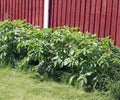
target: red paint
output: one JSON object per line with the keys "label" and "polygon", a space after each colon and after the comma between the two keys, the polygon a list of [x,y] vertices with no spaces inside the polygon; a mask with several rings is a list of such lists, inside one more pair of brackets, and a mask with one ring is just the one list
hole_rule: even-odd
{"label": "red paint", "polygon": [[40,19],[39,26],[42,27],[43,27],[43,22],[44,10],[44,0],[40,0],[40,7],[39,11],[40,11],[39,17]]}
{"label": "red paint", "polygon": [[6,0],[8,1],[4,3],[6,3],[6,10],[5,15],[5,19],[10,19],[10,6],[9,8],[10,4],[10,0]]}
{"label": "red paint", "polygon": [[0,22],[1,20],[1,0],[0,1]]}
{"label": "red paint", "polygon": [[101,8],[101,0],[97,0],[96,7],[96,13],[95,18],[96,16],[95,21],[94,32],[98,37],[99,35],[99,30],[100,20]]}
{"label": "red paint", "polygon": [[107,4],[106,0],[103,0],[102,2],[101,15],[100,25],[99,30],[99,36],[100,38],[104,37],[104,32],[105,24],[106,12],[106,8]]}
{"label": "red paint", "polygon": [[37,26],[43,27],[43,20],[44,4],[44,0],[0,0],[0,20],[2,20],[2,21],[9,18],[11,20],[22,19],[26,19],[27,21],[28,22],[34,25],[39,25]]}
{"label": "red paint", "polygon": [[85,0],[81,0],[81,7],[80,20],[80,25],[81,31],[85,31],[83,30],[84,28],[85,15]]}
{"label": "red paint", "polygon": [[22,6],[21,1],[22,0],[18,0],[18,19],[21,19],[21,12],[22,14],[21,9],[21,4]]}
{"label": "red paint", "polygon": [[67,0],[66,11],[66,16],[65,25],[70,26],[70,18],[71,14],[70,16],[71,8],[71,2],[72,4],[71,0]]}
{"label": "red paint", "polygon": [[37,0],[36,1],[36,15],[35,22],[38,27],[39,25],[39,2],[41,1]]}
{"label": "red paint", "polygon": [[33,24],[34,26],[34,8],[35,0],[34,2],[31,0],[29,0],[29,6],[28,10],[29,14],[28,15],[28,19],[29,23]]}
{"label": "red paint", "polygon": [[61,11],[62,5],[62,0],[58,0],[58,7],[57,5],[58,9],[57,14],[57,18],[58,22],[57,20],[57,26],[61,26],[61,19],[62,15]]}
{"label": "red paint", "polygon": [[88,30],[89,28],[89,23],[90,19],[89,21],[90,15],[90,4],[91,0],[86,0],[86,5],[85,12],[85,16],[84,29],[85,34]]}
{"label": "red paint", "polygon": [[22,0],[21,3],[22,3],[21,8],[21,19],[23,19],[24,21],[25,16],[24,18],[25,14],[25,1],[27,0]]}
{"label": "red paint", "polygon": [[10,6],[9,10],[10,8],[9,13],[9,17],[12,21],[13,11],[13,0],[11,0],[10,5]]}
{"label": "red paint", "polygon": [[30,11],[31,11],[32,15],[31,14],[32,20],[32,24],[35,25],[35,8],[36,10],[35,5],[37,3],[33,2],[32,5],[32,7]]}
{"label": "red paint", "polygon": [[13,15],[11,17],[13,21],[15,18],[16,9],[15,5],[16,7],[16,2],[17,1],[13,0],[12,4],[13,2],[13,10],[12,11]]}
{"label": "red paint", "polygon": [[110,31],[111,19],[112,7],[112,0],[108,0],[107,7],[107,15],[106,20],[106,24],[105,28],[106,26],[105,32],[105,36],[109,36],[110,35]]}
{"label": "red paint", "polygon": [[113,4],[112,13],[111,26],[110,34],[112,39],[115,40],[116,30],[116,26],[117,28],[116,24],[117,14],[118,13],[117,10],[118,0],[113,0]]}
{"label": "red paint", "polygon": [[[78,26],[82,29],[80,30],[84,32],[88,31],[92,33],[96,33],[100,38],[103,37],[110,36],[115,42],[117,46],[120,46],[120,0],[50,0],[49,11],[49,27],[64,26],[64,25],[71,26]],[[44,7],[44,0],[0,0],[0,20],[2,20],[2,21],[8,18],[12,20],[17,19],[26,19],[27,21],[28,22],[34,25],[40,26],[41,28],[43,27]]]}
{"label": "red paint", "polygon": [[7,8],[7,4],[6,0],[2,1],[4,2],[3,5],[3,15],[2,13],[3,20],[6,20],[8,16]]}
{"label": "red paint", "polygon": [[91,0],[91,8],[90,17],[90,21],[89,25],[90,23],[89,30],[93,35],[94,31],[94,27],[95,21],[95,17],[96,7],[95,9],[96,5],[96,0]]}
{"label": "red paint", "polygon": [[80,16],[80,11],[81,13],[80,9],[81,3],[80,1],[82,0],[74,0],[77,1],[75,3],[76,7],[75,5],[75,11],[74,22],[74,26],[79,26]]}
{"label": "red paint", "polygon": [[117,27],[116,40],[116,45],[120,47],[120,1],[119,1],[118,14]]}
{"label": "red paint", "polygon": [[67,0],[62,0],[62,13],[61,18],[62,16],[61,21],[61,26],[64,26],[66,21],[66,8]]}
{"label": "red paint", "polygon": [[54,5],[53,7],[54,2],[55,1],[51,0],[49,6],[50,10],[49,8],[49,16],[50,14],[49,19],[49,27],[53,27],[53,21],[54,17],[53,19],[54,15]]}
{"label": "red paint", "polygon": [[70,26],[73,27],[74,27],[75,17],[75,7],[77,0],[72,0],[71,3],[72,1],[71,6],[70,19]]}

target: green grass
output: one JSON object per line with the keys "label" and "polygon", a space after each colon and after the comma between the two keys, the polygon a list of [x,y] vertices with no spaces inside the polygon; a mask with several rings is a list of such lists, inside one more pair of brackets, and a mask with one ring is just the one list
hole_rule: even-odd
{"label": "green grass", "polygon": [[85,92],[81,89],[77,89],[72,87],[72,86],[60,84],[56,83],[52,81],[45,81],[41,82],[37,80],[32,78],[33,75],[29,73],[20,72],[16,70],[5,68],[0,68],[0,100],[113,100],[110,97],[104,94],[101,94],[97,92],[89,93]]}

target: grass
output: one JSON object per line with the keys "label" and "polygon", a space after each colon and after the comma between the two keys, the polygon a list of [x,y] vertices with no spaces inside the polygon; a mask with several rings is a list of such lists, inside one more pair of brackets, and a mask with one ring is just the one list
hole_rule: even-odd
{"label": "grass", "polygon": [[52,81],[45,81],[41,82],[31,77],[34,75],[23,72],[19,72],[19,71],[7,68],[0,68],[0,100],[113,100],[110,98],[111,97],[97,92],[89,93],[85,92],[81,89],[77,89],[72,87],[72,86],[61,84],[56,83]]}

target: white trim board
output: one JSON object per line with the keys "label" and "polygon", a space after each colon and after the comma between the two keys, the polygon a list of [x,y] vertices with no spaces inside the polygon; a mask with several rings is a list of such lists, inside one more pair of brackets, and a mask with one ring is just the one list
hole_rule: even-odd
{"label": "white trim board", "polygon": [[49,1],[51,0],[44,0],[44,19],[43,28],[48,28],[49,22]]}

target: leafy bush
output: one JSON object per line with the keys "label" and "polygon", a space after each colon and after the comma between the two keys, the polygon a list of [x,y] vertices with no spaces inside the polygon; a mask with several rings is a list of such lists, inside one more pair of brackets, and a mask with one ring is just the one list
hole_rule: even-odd
{"label": "leafy bush", "polygon": [[[32,48],[31,45],[31,41],[27,42],[29,41],[20,44],[19,47],[23,46],[22,47],[27,45],[30,48],[26,58],[24,59],[22,64],[25,64],[28,60],[28,62],[34,59],[35,61],[38,60],[39,62],[38,67],[39,71],[46,72],[48,73],[50,77],[52,77],[58,81],[62,78],[63,78],[64,74],[70,77],[67,77],[69,81],[69,83],[73,85],[77,85],[77,87],[84,85],[90,88],[96,88],[101,90],[106,89],[106,85],[108,84],[109,79],[113,76],[114,72],[110,72],[110,70],[115,68],[116,61],[113,65],[114,59],[120,59],[115,57],[114,58],[113,52],[111,46],[115,48],[112,42],[109,38],[105,38],[99,41],[99,39],[95,36],[97,35],[92,35],[89,33],[84,34],[81,32],[77,32],[75,28],[70,28],[66,27],[62,29],[58,28],[53,32],[49,29],[45,31],[46,30],[42,30],[43,32],[44,33],[40,36],[36,36],[35,38],[36,40],[36,37],[40,37],[36,42],[32,37]],[[112,59],[110,58],[113,57]],[[110,65],[113,64],[112,66]]]}
{"label": "leafy bush", "polygon": [[0,25],[0,54],[1,62],[7,62],[11,63],[15,62],[19,62],[19,68],[25,69],[26,70],[30,69],[35,70],[41,74],[47,73],[49,77],[51,77],[58,81],[63,81],[73,85],[78,86],[76,87],[84,86],[90,89],[93,89],[106,90],[108,82],[112,80],[116,80],[116,78],[120,78],[118,74],[120,71],[120,49],[115,46],[114,45],[112,40],[108,38],[98,39],[96,35],[94,34],[87,33],[83,34],[82,32],[78,31],[78,28],[72,28],[66,27],[53,29],[41,29],[31,26],[33,25],[28,24],[24,21],[17,20],[19,21],[9,21],[1,22]]}
{"label": "leafy bush", "polygon": [[16,61],[17,60],[18,60],[25,57],[27,52],[26,51],[27,48],[23,48],[19,49],[17,47],[18,43],[20,43],[25,40],[27,40],[31,38],[32,38],[33,31],[34,32],[36,32],[36,28],[29,24],[28,24],[24,21],[17,20],[13,21],[5,20],[7,21],[1,22],[0,23],[0,47],[1,45],[0,50],[0,62],[1,64],[5,63],[6,64],[10,64],[14,65]]}
{"label": "leafy bush", "polygon": [[120,79],[119,81],[113,82],[109,85],[109,87],[111,94],[115,99],[116,100],[120,100]]}

